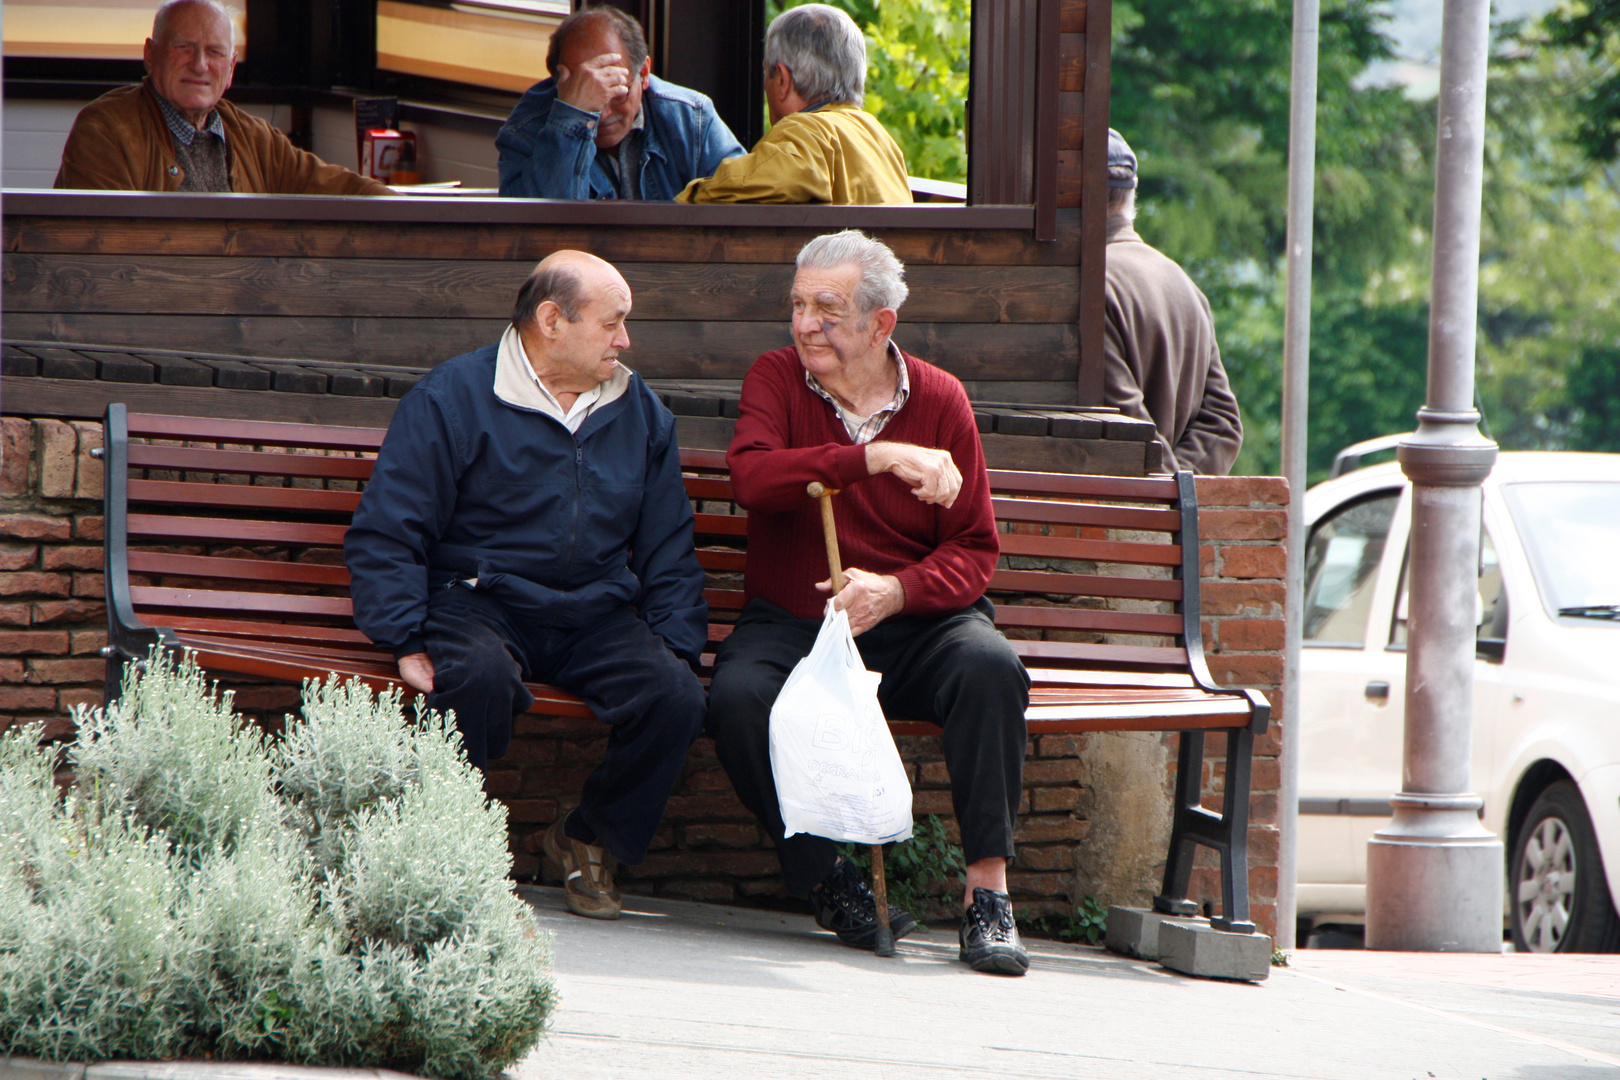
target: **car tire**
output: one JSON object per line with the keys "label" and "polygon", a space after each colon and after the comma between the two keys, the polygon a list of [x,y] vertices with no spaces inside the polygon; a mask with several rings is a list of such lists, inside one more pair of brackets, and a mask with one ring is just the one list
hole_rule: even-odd
{"label": "car tire", "polygon": [[1610,896],[1602,859],[1582,796],[1574,784],[1566,780],[1549,785],[1535,800],[1513,839],[1509,881],[1512,937],[1517,951],[1544,952],[1620,952],[1620,922]]}

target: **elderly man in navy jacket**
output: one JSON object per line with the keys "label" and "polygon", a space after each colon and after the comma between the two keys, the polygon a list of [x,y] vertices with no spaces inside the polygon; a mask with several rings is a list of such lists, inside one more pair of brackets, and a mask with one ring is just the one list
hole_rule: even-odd
{"label": "elderly man in navy jacket", "polygon": [[627,346],[631,290],[612,265],[583,252],[561,251],[543,260],[520,290],[510,325],[500,342],[441,364],[401,400],[345,543],[357,625],[375,642],[394,651],[403,680],[426,694],[433,709],[453,710],[471,762],[480,768],[506,752],[514,719],[534,702],[522,683],[537,680],[578,693],[610,730],[604,760],[585,782],[578,806],[548,829],[542,847],[564,876],[568,908],[589,918],[617,918],[620,908],[613,866],[641,863],[705,712],[704,694],[693,670],[707,637],[707,608],[693,542],[693,513],[682,482],[673,417],[641,380],[617,361]]}

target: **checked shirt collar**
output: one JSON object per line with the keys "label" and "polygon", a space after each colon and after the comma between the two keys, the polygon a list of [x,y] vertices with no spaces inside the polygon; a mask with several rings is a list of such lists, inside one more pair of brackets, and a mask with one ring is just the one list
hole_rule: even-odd
{"label": "checked shirt collar", "polygon": [[864,445],[874,440],[905,404],[909,396],[909,376],[903,355],[891,339],[887,350],[897,366],[899,375],[895,394],[889,403],[867,417],[861,417],[848,409],[823,387],[807,368],[804,372],[805,380],[809,388],[833,406],[854,445]]}
{"label": "checked shirt collar", "polygon": [[[156,99],[164,116],[168,128],[177,140],[187,147],[191,147],[200,130],[195,126],[161,94],[153,90],[153,95]],[[211,110],[201,131],[214,135],[224,141],[226,134],[219,112],[217,108]]]}

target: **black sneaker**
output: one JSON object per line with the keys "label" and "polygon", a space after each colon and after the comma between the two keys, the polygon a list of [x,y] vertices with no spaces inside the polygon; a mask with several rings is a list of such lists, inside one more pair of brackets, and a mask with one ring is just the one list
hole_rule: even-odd
{"label": "black sneaker", "polygon": [[[878,928],[875,897],[855,865],[847,859],[840,859],[833,870],[810,892],[816,921],[822,928],[833,931],[841,942],[852,947],[870,950],[875,949]],[[889,905],[890,928],[897,941],[917,928],[916,920],[903,909]]]}
{"label": "black sneaker", "polygon": [[973,892],[973,904],[965,911],[960,931],[960,959],[976,971],[1021,976],[1029,967],[1028,955],[1019,938],[1008,895],[977,886]]}

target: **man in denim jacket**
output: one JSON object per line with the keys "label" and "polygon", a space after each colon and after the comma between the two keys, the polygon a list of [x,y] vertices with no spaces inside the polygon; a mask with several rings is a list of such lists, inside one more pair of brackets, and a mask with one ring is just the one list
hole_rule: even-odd
{"label": "man in denim jacket", "polygon": [[527,91],[498,135],[500,195],[532,198],[672,200],[691,180],[712,175],[719,163],[744,151],[706,96],[651,76],[647,45],[639,23],[613,7],[586,8],[568,17],[552,35],[547,60],[550,76]]}

